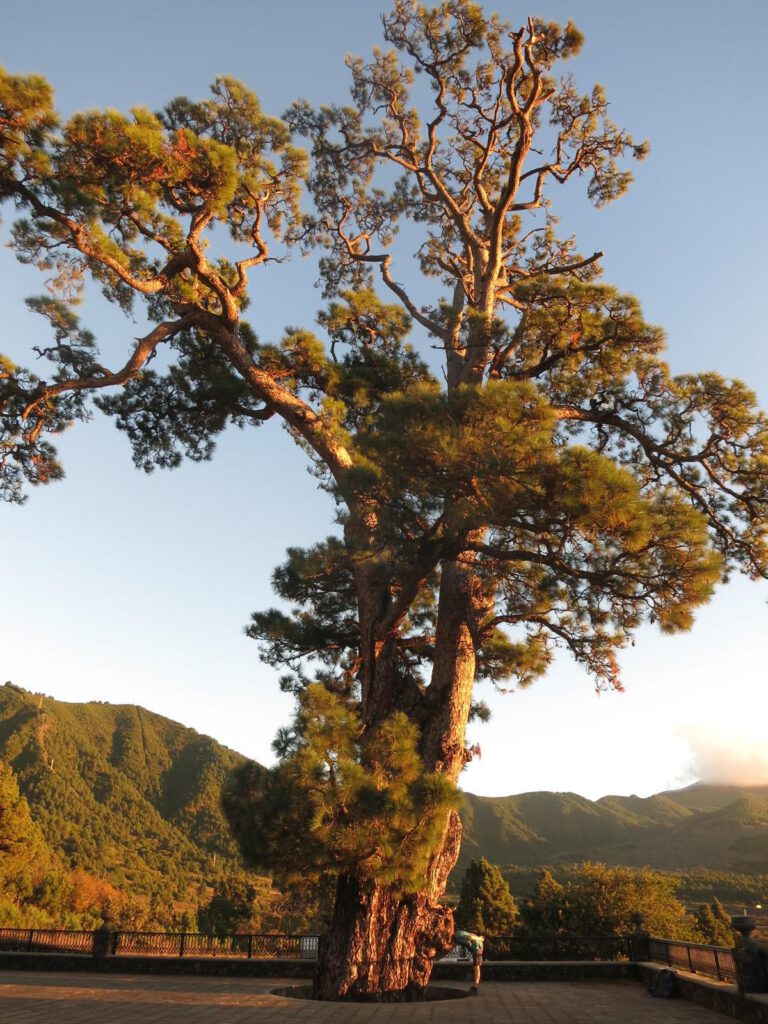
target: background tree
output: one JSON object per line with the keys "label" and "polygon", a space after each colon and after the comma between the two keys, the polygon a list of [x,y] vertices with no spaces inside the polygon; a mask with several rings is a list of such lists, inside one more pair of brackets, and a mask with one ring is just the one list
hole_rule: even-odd
{"label": "background tree", "polygon": [[57,925],[78,927],[79,923],[73,911],[73,882],[62,861],[46,842],[41,830],[31,815],[28,802],[20,793],[14,773],[9,765],[0,760],[0,924],[8,926],[28,925],[43,927]]}
{"label": "background tree", "polygon": [[[5,363],[0,374],[1,461],[6,497],[18,499],[23,478],[41,484],[61,474],[47,435],[86,415],[90,393],[129,435],[137,464],[148,468],[208,457],[220,430],[281,418],[338,504],[342,535],[290,556],[275,574],[275,588],[294,610],[257,613],[250,629],[268,662],[289,668],[281,684],[298,698],[294,723],[277,738],[280,767],[260,779],[245,770],[229,795],[229,808],[247,853],[270,867],[338,877],[334,914],[318,967],[315,992],[325,998],[426,984],[434,954],[451,941],[451,914],[438,904],[461,841],[453,789],[469,757],[464,735],[477,679],[530,681],[545,672],[556,646],[564,646],[605,686],[619,686],[616,653],[646,618],[670,633],[684,628],[727,571],[766,574],[767,426],[747,387],[711,374],[673,378],[661,358],[662,332],[644,323],[637,301],[599,282],[599,252],[586,257],[557,233],[547,190],[581,176],[597,206],[619,197],[631,181],[622,161],[646,152],[610,120],[601,88],[584,95],[552,69],[580,49],[578,30],[533,20],[513,30],[466,0],[448,0],[434,9],[399,0],[383,21],[388,49],[351,61],[352,103],[347,107],[294,106],[288,124],[311,142],[313,213],[299,226],[304,243],[319,246],[328,305],[319,318],[326,342],[305,330],[290,330],[279,344],[262,344],[244,319],[248,273],[299,230],[296,199],[304,163],[283,123],[263,116],[253,95],[231,80],[218,80],[209,101],[174,100],[161,114],[87,112],[59,127],[45,82],[4,75],[0,89],[0,193],[27,213],[12,232],[18,257],[53,274],[53,295],[29,301],[53,326],[48,382]],[[70,302],[87,274],[126,312],[140,298],[151,325],[118,370],[107,370]],[[400,216],[423,232],[416,262],[428,289],[420,299],[400,283],[391,246]],[[432,109],[423,122],[410,97],[416,71],[432,90]],[[444,363],[431,367],[410,346],[425,335]],[[269,848],[253,836],[253,826],[271,820]],[[216,249],[225,226],[237,245]]]}
{"label": "background tree", "polygon": [[729,947],[734,945],[737,934],[731,923],[731,918],[719,900],[716,896],[710,904],[704,904],[700,905],[695,915],[697,929],[699,933],[699,941],[706,944]]}
{"label": "background tree", "polygon": [[675,884],[673,877],[647,869],[615,868],[598,863],[584,863],[562,884],[555,881],[549,872],[543,872],[532,897],[521,906],[520,935],[531,940],[551,940],[554,936],[576,941],[581,938],[624,936],[635,930],[632,920],[634,914],[641,913],[646,917],[644,926],[652,936],[696,940],[696,922],[686,911],[685,906],[674,896]]}
{"label": "background tree", "polygon": [[0,761],[0,895],[7,900],[18,903],[32,897],[37,880],[52,866],[52,856],[39,829],[32,820],[27,800],[21,796],[13,773],[9,766]]}
{"label": "background tree", "polygon": [[518,911],[508,885],[497,866],[490,863],[483,857],[478,860],[472,860],[466,870],[461,889],[459,902],[454,915],[456,925],[465,930],[488,937],[512,934],[518,915]]}
{"label": "background tree", "polygon": [[259,894],[257,889],[244,875],[232,874],[219,880],[216,884],[210,901],[199,909],[197,919],[200,930],[205,933],[221,935],[237,931],[254,932],[260,930],[262,917],[265,908],[258,905],[257,898]]}
{"label": "background tree", "polygon": [[521,903],[519,928],[522,935],[534,939],[554,936],[562,934],[564,926],[565,894],[564,886],[556,880],[548,869],[544,869],[540,874],[533,891],[532,896]]}

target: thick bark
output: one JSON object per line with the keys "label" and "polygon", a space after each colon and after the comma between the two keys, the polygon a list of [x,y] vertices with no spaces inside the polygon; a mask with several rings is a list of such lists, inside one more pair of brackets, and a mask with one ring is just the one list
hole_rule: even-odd
{"label": "thick bark", "polygon": [[428,769],[443,772],[455,785],[465,764],[465,733],[470,709],[476,669],[476,645],[472,629],[485,602],[472,566],[473,556],[462,556],[461,560],[443,565],[440,591],[432,678],[428,691],[429,713],[422,731],[422,756]]}
{"label": "thick bark", "polygon": [[[435,956],[451,947],[453,932],[453,911],[440,905],[449,875],[458,857],[462,826],[455,810],[447,815],[443,834],[432,855],[421,892],[403,894],[373,881],[348,874],[339,877],[332,923],[322,942],[313,991],[318,999],[415,997],[428,984]],[[431,684],[419,707],[408,707],[408,683],[398,678],[396,648],[393,642],[376,643],[373,609],[382,608],[382,596],[372,585],[360,595],[361,617],[368,620],[363,635],[363,663],[367,663],[363,720],[368,728],[399,707],[422,725],[421,750],[425,771],[439,771],[455,783],[465,762],[465,732],[475,674],[476,652],[471,627],[485,601],[472,567],[472,555],[463,562],[444,565],[439,602],[436,654]]]}
{"label": "thick bark", "polygon": [[332,924],[322,940],[313,989],[315,998],[329,1000],[349,998],[415,998],[428,985],[434,958],[451,947],[453,936],[453,912],[438,903],[458,854],[461,828],[457,813],[450,812],[440,848],[435,852],[428,872],[426,889],[417,893],[401,894],[372,880],[362,880],[351,875],[342,875],[338,881]]}

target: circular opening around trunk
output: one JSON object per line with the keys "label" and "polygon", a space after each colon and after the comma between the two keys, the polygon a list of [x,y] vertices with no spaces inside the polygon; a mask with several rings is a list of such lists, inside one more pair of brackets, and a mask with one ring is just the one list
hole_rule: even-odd
{"label": "circular opening around trunk", "polygon": [[[444,986],[436,986],[430,985],[426,989],[412,988],[399,991],[385,992],[371,995],[352,993],[336,1001],[345,1002],[370,1003],[406,1003],[460,999],[467,998],[470,994],[469,990]],[[290,998],[310,1000],[314,999],[311,985],[300,985],[277,988],[270,990],[270,994]]]}

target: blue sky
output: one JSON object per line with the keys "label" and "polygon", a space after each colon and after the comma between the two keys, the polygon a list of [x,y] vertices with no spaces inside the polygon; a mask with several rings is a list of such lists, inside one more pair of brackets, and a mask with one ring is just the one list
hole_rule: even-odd
{"label": "blue sky", "polygon": [[[99,419],[60,438],[67,480],[33,492],[25,508],[1,507],[0,677],[62,699],[141,703],[263,761],[269,760],[269,741],[291,712],[272,671],[258,663],[255,644],[241,634],[251,610],[272,604],[268,576],[288,545],[309,544],[329,531],[333,511],[287,436],[271,422],[255,433],[225,435],[213,462],[146,476],[133,468],[125,439]],[[534,13],[562,21],[573,18],[586,34],[585,51],[570,67],[582,87],[605,84],[614,119],[653,146],[628,196],[597,213],[574,188],[556,202],[566,230],[576,232],[582,251],[604,250],[605,279],[640,296],[647,318],[666,327],[671,365],[676,372],[711,369],[747,380],[768,405],[768,353],[765,334],[766,136],[768,6],[739,0],[728,7],[705,0],[624,4],[599,0],[497,5],[515,23]],[[537,789],[573,790],[593,797],[612,792],[645,794],[706,777],[768,782],[765,644],[768,587],[734,580],[700,615],[691,634],[669,639],[645,629],[623,659],[624,694],[595,695],[590,680],[564,658],[532,690],[490,699],[495,720],[471,733],[484,752],[464,776],[464,788],[491,795]],[[5,16],[0,61],[12,72],[41,72],[53,83],[63,114],[87,107],[158,107],[178,93],[202,97],[215,74],[234,74],[257,92],[266,111],[279,114],[298,96],[320,102],[346,99],[345,52],[367,53],[379,38],[378,16],[387,4],[354,0],[213,3],[208,0],[167,0],[126,5],[44,0]],[[252,320],[262,338],[275,338],[286,325],[312,325],[320,301],[312,262],[295,256],[289,265],[254,280]],[[1,351],[23,363],[45,332],[23,306],[22,297],[42,290],[35,271],[17,265],[8,250],[0,250]],[[108,353],[120,353],[140,328],[93,302],[83,312]]]}

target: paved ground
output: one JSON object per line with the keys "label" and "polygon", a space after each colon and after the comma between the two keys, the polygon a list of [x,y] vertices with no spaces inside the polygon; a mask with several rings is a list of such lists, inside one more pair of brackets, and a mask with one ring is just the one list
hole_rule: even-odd
{"label": "paved ground", "polygon": [[573,983],[483,983],[478,997],[418,1004],[325,1004],[270,995],[270,989],[297,981],[269,979],[165,977],[17,972],[0,972],[0,1021],[4,1024],[246,1024],[411,1024],[605,1024],[724,1024],[732,1019],[680,1000],[651,999],[639,984],[630,982]]}

